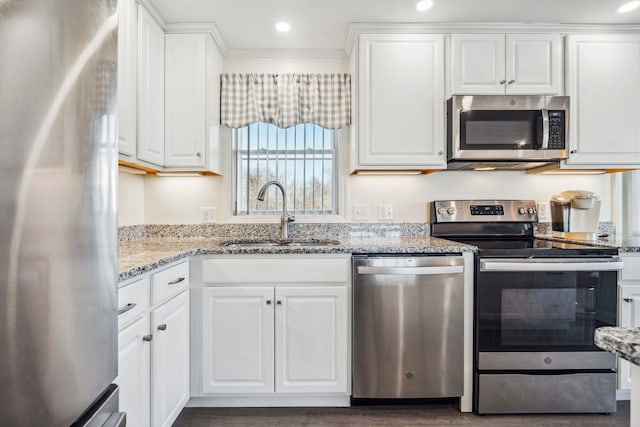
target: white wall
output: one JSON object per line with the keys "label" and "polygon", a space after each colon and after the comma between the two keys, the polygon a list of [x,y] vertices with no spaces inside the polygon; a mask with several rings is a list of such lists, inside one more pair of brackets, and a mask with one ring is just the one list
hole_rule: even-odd
{"label": "white wall", "polygon": [[532,199],[538,201],[549,201],[551,196],[565,190],[577,189],[592,191],[598,194],[602,200],[600,219],[604,221],[611,221],[611,175],[529,175],[523,172],[509,171],[480,172],[466,171],[443,171],[427,175],[409,176],[349,176],[350,204],[365,204],[369,206],[371,220],[377,220],[377,204],[394,204],[394,221],[421,222],[427,221],[427,203],[434,200],[467,199]]}
{"label": "white wall", "polygon": [[145,220],[144,216],[145,210],[145,196],[144,185],[145,181],[143,176],[120,172],[118,176],[118,222],[120,226],[145,224]]}

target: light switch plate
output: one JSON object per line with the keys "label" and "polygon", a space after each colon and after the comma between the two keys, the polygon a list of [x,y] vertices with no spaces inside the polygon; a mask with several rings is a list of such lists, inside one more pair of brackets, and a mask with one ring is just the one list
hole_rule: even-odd
{"label": "light switch plate", "polygon": [[352,216],[354,221],[368,221],[369,219],[369,205],[363,204],[356,204],[352,205]]}
{"label": "light switch plate", "polygon": [[217,207],[201,207],[201,217],[202,223],[215,223],[217,220]]}
{"label": "light switch plate", "polygon": [[393,220],[393,205],[391,204],[379,204],[378,207],[378,220],[383,221],[389,221]]}

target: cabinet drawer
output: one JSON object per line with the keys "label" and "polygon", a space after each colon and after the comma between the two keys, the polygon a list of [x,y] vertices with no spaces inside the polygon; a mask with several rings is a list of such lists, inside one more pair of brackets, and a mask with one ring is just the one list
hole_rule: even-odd
{"label": "cabinet drawer", "polygon": [[181,292],[189,287],[189,261],[181,263],[154,274],[151,277],[152,292],[153,306],[164,300]]}
{"label": "cabinet drawer", "polygon": [[624,263],[624,266],[620,274],[620,280],[640,280],[640,256],[624,256],[623,254],[622,258]]}
{"label": "cabinet drawer", "polygon": [[349,281],[349,269],[348,260],[340,258],[326,259],[299,258],[261,259],[257,258],[245,259],[208,259],[203,261],[203,283],[218,284],[241,283],[273,283],[277,284],[292,283],[307,283],[311,282],[320,283],[336,282],[343,283]]}
{"label": "cabinet drawer", "polygon": [[149,305],[149,280],[147,276],[142,279],[135,281],[130,284],[118,289],[118,328],[119,330],[148,309]]}

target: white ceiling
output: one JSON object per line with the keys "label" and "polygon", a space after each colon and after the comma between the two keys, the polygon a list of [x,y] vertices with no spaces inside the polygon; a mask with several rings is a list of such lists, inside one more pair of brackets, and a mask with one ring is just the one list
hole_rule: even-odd
{"label": "white ceiling", "polygon": [[[149,0],[168,23],[215,23],[227,49],[344,49],[349,23],[515,23],[608,24],[640,24],[640,8],[626,14],[619,14],[614,10],[628,0],[434,0],[434,6],[426,12],[417,12],[415,6],[417,0]],[[291,31],[285,34],[277,33],[273,27],[277,21],[287,21],[291,26]]]}

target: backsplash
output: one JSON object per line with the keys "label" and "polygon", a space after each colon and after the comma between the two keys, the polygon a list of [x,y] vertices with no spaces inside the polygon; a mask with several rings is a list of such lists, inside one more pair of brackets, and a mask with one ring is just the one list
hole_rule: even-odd
{"label": "backsplash", "polygon": [[[277,239],[280,231],[279,223],[251,223],[247,224],[182,224],[176,225],[158,224],[127,226],[119,227],[119,241],[133,241],[148,238],[193,238],[226,237],[238,239],[248,238],[259,239]],[[430,225],[426,223],[294,223],[289,225],[289,237],[294,238],[305,238],[322,236],[328,238],[353,237],[418,237],[430,235]],[[615,228],[613,222],[599,222],[598,235],[614,235]],[[535,234],[552,234],[550,222],[535,224]]]}
{"label": "backsplash", "polygon": [[[189,238],[226,237],[240,239],[244,238],[261,239],[277,239],[280,233],[280,225],[273,223],[252,223],[248,224],[191,224],[169,225],[158,224],[127,226],[119,227],[119,241],[127,241],[140,240],[146,238]],[[429,236],[430,226],[425,223],[294,223],[289,225],[289,237],[294,238],[304,238],[321,236],[329,238],[348,237],[412,237]]]}

